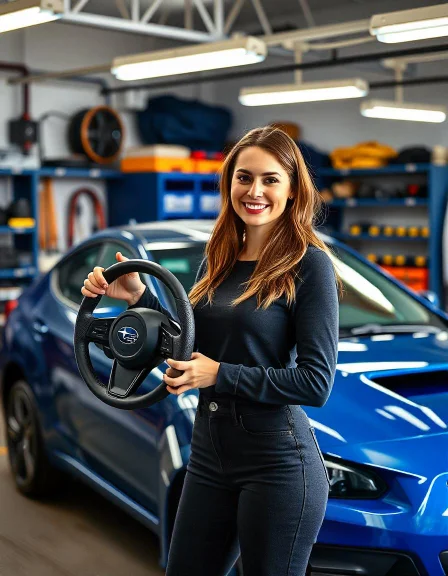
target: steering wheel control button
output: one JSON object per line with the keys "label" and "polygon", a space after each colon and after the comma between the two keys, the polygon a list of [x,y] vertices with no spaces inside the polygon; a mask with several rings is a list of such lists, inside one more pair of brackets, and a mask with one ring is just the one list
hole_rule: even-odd
{"label": "steering wheel control button", "polygon": [[209,406],[210,411],[214,411],[213,412],[218,410],[218,404],[215,402],[211,402],[209,405]]}
{"label": "steering wheel control button", "polygon": [[160,331],[161,333],[160,338],[160,342],[159,347],[160,353],[168,358],[173,355],[173,348],[172,335],[162,326]]}
{"label": "steering wheel control button", "polygon": [[95,342],[102,344],[108,344],[109,333],[112,323],[114,319],[95,319],[90,325],[87,332],[87,337],[90,341]]}

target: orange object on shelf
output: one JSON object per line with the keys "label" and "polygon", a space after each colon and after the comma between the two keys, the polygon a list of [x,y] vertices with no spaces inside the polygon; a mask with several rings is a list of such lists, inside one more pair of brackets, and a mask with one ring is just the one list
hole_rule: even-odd
{"label": "orange object on shelf", "polygon": [[175,172],[190,173],[195,172],[195,160],[190,158],[151,157],[126,157],[121,159],[120,167],[122,172]]}
{"label": "orange object on shelf", "polygon": [[429,268],[402,267],[382,265],[382,268],[388,272],[398,280],[402,282],[415,291],[426,290],[428,289],[429,281]]}
{"label": "orange object on shelf", "polygon": [[223,160],[203,159],[195,159],[194,171],[198,173],[215,173],[219,172],[223,164]]}
{"label": "orange object on shelf", "polygon": [[58,236],[56,210],[53,189],[53,182],[51,178],[43,178],[39,198],[39,221],[38,225],[39,245],[40,249],[45,250],[56,251],[58,247]]}

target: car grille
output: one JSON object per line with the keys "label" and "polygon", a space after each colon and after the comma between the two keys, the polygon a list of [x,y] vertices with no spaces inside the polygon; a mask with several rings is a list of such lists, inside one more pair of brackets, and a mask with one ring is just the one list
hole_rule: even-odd
{"label": "car grille", "polygon": [[[427,576],[425,572],[419,571],[413,558],[406,553],[366,549],[329,546],[315,544],[310,559],[310,567],[309,576],[393,576]],[[448,553],[445,561],[448,566]]]}

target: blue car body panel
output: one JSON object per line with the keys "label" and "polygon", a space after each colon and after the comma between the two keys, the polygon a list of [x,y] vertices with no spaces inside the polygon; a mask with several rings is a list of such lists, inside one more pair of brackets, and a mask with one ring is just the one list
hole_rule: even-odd
{"label": "blue car body panel", "polygon": [[[448,549],[448,341],[438,333],[402,333],[379,337],[367,335],[340,339],[337,372],[331,396],[323,408],[303,407],[315,429],[320,448],[329,459],[357,464],[379,473],[389,487],[381,498],[359,500],[330,498],[318,542],[331,545],[408,552],[417,559],[422,574],[440,576],[444,574],[439,558],[441,552]],[[148,526],[161,538],[160,566],[166,567],[171,491],[183,473],[190,454],[191,432],[197,404],[197,390],[178,397],[172,395],[148,409],[132,411],[118,410],[105,405],[90,392],[78,373],[73,348],[73,332],[77,311],[64,303],[53,290],[51,273],[41,275],[21,296],[18,308],[11,313],[4,330],[0,361],[1,384],[6,387],[12,365],[19,368],[36,395],[47,449],[52,462],[82,478]],[[149,258],[142,235],[130,229],[106,229],[68,253],[64,261],[90,242],[120,241],[138,258]],[[107,382],[112,361],[94,346],[90,354],[99,378]],[[157,387],[167,366],[163,364],[151,372],[143,385],[145,392]],[[403,287],[414,298],[446,322],[448,316],[424,299]],[[178,234],[156,229],[153,238],[159,242],[180,239]],[[165,307],[170,309],[170,303],[159,283],[154,280],[151,288]],[[97,315],[116,316],[121,310],[103,308]],[[382,273],[378,268],[344,245],[348,251]],[[407,375],[413,375],[413,385],[406,385]]]}

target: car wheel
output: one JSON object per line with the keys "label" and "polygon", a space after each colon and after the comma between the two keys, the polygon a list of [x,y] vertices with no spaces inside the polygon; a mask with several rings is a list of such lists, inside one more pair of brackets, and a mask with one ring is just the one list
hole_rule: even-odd
{"label": "car wheel", "polygon": [[20,492],[31,497],[43,496],[53,490],[59,477],[59,472],[50,466],[46,455],[40,427],[37,406],[31,389],[25,381],[21,380],[14,383],[8,395],[6,411],[6,419],[7,441],[9,462],[15,483]]}

